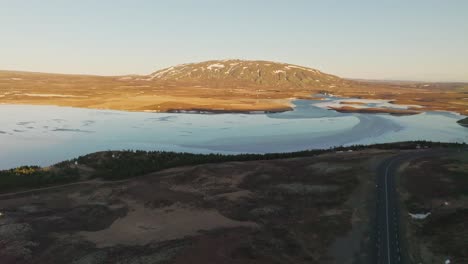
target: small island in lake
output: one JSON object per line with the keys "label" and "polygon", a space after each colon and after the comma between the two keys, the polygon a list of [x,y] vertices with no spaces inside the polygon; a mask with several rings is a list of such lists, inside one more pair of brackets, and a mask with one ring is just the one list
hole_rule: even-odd
{"label": "small island in lake", "polygon": [[456,122],[462,126],[467,127],[468,127],[468,117],[465,118],[458,121]]}

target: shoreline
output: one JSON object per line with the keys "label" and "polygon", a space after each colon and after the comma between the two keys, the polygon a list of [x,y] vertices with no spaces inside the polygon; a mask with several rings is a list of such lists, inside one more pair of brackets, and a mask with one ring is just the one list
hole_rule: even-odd
{"label": "shoreline", "polygon": [[423,113],[425,111],[419,111],[403,109],[390,109],[373,107],[365,108],[358,108],[347,106],[343,106],[345,107],[329,107],[329,109],[334,110],[341,113],[354,113],[375,114],[388,114],[398,116],[416,115],[419,114]]}
{"label": "shoreline", "polygon": [[[172,113],[195,114],[246,114],[250,115],[280,113],[294,111],[295,106],[293,102],[297,100],[303,100],[314,101],[323,99],[324,98],[310,97],[296,97],[298,98],[278,99],[274,99],[271,107],[265,106],[265,103],[261,104],[265,107],[254,107],[250,108],[244,107],[232,107],[232,109],[224,109],[221,107],[205,107],[169,108],[164,110],[144,109],[130,109],[123,107],[108,107],[104,108],[85,105],[48,103],[48,102],[0,102],[0,105],[15,105],[38,106],[46,106],[67,107],[83,109],[111,111],[117,111],[141,113]],[[347,102],[340,102],[341,107],[327,107],[328,110],[343,113],[379,114],[388,114],[398,116],[416,115],[421,113],[435,111],[455,113],[461,116],[466,116],[466,115],[457,111],[453,111],[440,109],[432,109],[421,106],[421,108],[415,109],[402,109],[396,108],[374,107],[360,108],[350,106],[353,105],[362,105],[365,103]],[[349,97],[345,95],[341,96],[334,95],[341,98],[360,100],[364,98]],[[287,103],[280,104],[278,101],[287,101]],[[380,100],[387,100],[385,99],[377,99]],[[376,98],[371,99],[376,100]]]}
{"label": "shoreline", "polygon": [[[262,114],[281,113],[285,112],[294,111],[293,107],[289,108],[273,110],[228,110],[208,109],[198,108],[185,110],[183,109],[177,109],[169,110],[165,112],[155,112],[158,113],[174,113],[195,114],[253,114]],[[153,112],[151,111],[144,111],[147,112]]]}
{"label": "shoreline", "polygon": [[61,107],[92,110],[111,111],[117,111],[135,113],[162,113],[160,114],[169,113],[198,114],[253,114],[251,115],[260,114],[283,113],[283,112],[294,111],[294,106],[280,107],[275,108],[247,109],[236,109],[228,110],[230,109],[202,108],[173,109],[170,109],[162,111],[158,110],[144,109],[139,110],[120,108],[101,108],[97,107],[77,106],[72,105],[52,104],[35,103],[11,102],[6,103],[4,102],[0,102],[0,106],[4,105],[29,106],[41,106],[48,107],[46,106]]}

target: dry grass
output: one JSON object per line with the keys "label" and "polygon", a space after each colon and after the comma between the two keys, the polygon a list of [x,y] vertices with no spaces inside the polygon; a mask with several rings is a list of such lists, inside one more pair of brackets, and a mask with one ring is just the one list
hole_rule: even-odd
{"label": "dry grass", "polygon": [[[150,78],[155,74],[147,76],[120,76],[108,77],[104,76],[70,75],[0,71],[0,103],[13,104],[25,104],[52,105],[133,111],[149,111],[162,112],[178,110],[248,111],[283,111],[291,109],[290,99],[295,98],[310,98],[314,93],[327,92],[348,97],[375,99],[391,99],[397,104],[422,105],[421,110],[446,110],[466,114],[468,110],[468,84],[436,84],[378,83],[346,80],[311,69],[284,64],[258,61],[236,61],[218,62],[212,61],[186,66],[181,66],[170,76],[163,75],[159,78]],[[215,69],[201,73],[194,74],[195,69],[206,69],[211,64],[224,63],[223,71]],[[240,66],[228,66],[238,62]]]}
{"label": "dry grass", "polygon": [[[455,263],[465,263],[468,259],[468,251],[465,244],[468,239],[467,225],[468,225],[468,173],[466,152],[446,154],[445,158],[435,157],[426,157],[415,160],[406,166],[401,173],[402,196],[406,211],[401,211],[405,216],[409,251],[412,262],[433,263],[442,263],[448,258]],[[414,220],[409,217],[408,212],[417,213],[432,212],[425,220]]]}
{"label": "dry grass", "polygon": [[[262,161],[220,163],[170,169],[121,182],[105,183],[95,182],[80,186],[71,186],[54,190],[0,200],[3,215],[0,219],[0,242],[0,257],[6,263],[28,263],[32,260],[41,263],[90,263],[126,261],[130,263],[158,263],[162,258],[168,263],[332,263],[333,256],[327,250],[338,237],[347,237],[349,230],[360,224],[355,213],[356,207],[363,207],[370,194],[359,187],[371,179],[369,164],[379,155],[372,151],[357,151],[352,153],[319,155],[315,157]],[[367,238],[362,235],[352,235],[349,242],[358,245]],[[348,258],[353,258],[355,251],[350,251]]]}

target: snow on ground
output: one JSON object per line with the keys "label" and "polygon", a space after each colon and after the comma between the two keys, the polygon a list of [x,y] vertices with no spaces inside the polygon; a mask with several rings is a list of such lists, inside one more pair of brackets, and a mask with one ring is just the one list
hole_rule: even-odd
{"label": "snow on ground", "polygon": [[293,68],[298,69],[304,70],[306,71],[317,72],[316,70],[309,68],[302,67],[293,65],[289,65],[285,66],[286,70],[287,68],[288,70]]}
{"label": "snow on ground", "polygon": [[233,69],[237,68],[237,66],[235,66],[239,63],[234,63],[233,65],[231,62],[230,67],[225,73],[226,75],[230,74]]}
{"label": "snow on ground", "polygon": [[213,68],[218,69],[226,67],[224,65],[219,63],[214,63],[216,64],[212,64],[208,66],[207,67],[208,70],[212,70]]}
{"label": "snow on ground", "polygon": [[163,76],[165,74],[173,70],[174,68],[175,67],[172,67],[168,68],[164,70],[159,71],[152,75],[148,80],[151,80],[155,78],[159,78]]}
{"label": "snow on ground", "polygon": [[287,73],[283,70],[276,70],[272,72],[276,74],[283,73]]}
{"label": "snow on ground", "polygon": [[241,73],[239,74],[243,75],[245,70],[246,69],[250,68],[246,66],[245,65],[242,69]]}
{"label": "snow on ground", "polygon": [[415,214],[409,213],[409,215],[410,215],[412,219],[421,220],[423,220],[428,217],[431,213],[432,212],[429,212],[425,214]]}

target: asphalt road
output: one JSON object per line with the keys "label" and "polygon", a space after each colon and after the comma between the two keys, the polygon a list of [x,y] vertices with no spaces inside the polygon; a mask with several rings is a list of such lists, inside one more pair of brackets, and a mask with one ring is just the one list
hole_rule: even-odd
{"label": "asphalt road", "polygon": [[396,173],[400,165],[409,160],[425,156],[437,155],[442,153],[441,151],[425,150],[402,154],[389,158],[381,163],[377,170],[376,186],[377,192],[377,209],[375,232],[375,261],[372,263],[383,264],[395,264],[404,263],[404,248],[402,247],[400,229],[400,216],[398,195],[396,189]]}
{"label": "asphalt road", "polygon": [[377,173],[377,210],[376,235],[376,256],[378,264],[386,264],[401,263],[402,259],[401,254],[399,227],[398,203],[395,186],[395,173],[401,160],[403,159],[400,155],[386,160],[379,166]]}

